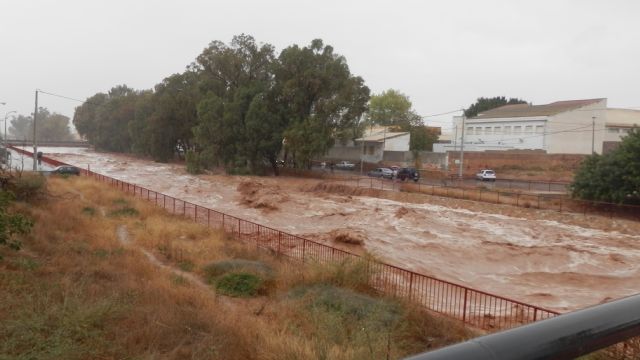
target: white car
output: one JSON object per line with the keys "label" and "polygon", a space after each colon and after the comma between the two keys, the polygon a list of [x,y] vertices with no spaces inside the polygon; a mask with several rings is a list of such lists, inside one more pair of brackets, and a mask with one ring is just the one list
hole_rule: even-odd
{"label": "white car", "polygon": [[488,169],[484,169],[479,171],[476,175],[476,179],[482,181],[495,181],[496,179],[496,175],[494,171]]}
{"label": "white car", "polygon": [[393,172],[391,169],[385,168],[377,168],[375,169],[370,171],[366,174],[370,177],[380,177],[389,179],[393,178]]}

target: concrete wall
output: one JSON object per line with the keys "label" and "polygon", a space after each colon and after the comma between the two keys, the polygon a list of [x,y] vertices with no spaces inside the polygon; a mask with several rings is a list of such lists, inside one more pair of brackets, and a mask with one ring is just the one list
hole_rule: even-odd
{"label": "concrete wall", "polygon": [[410,134],[405,134],[407,135],[403,135],[391,138],[386,139],[384,143],[384,151],[409,151],[410,138]]}
{"label": "concrete wall", "polygon": [[392,162],[403,163],[412,161],[412,156],[411,152],[407,151],[385,151],[384,154],[383,161],[388,162]]}
{"label": "concrete wall", "polygon": [[360,161],[361,156],[362,152],[362,147],[342,146],[333,146],[326,155],[321,158],[327,160],[341,161],[344,160],[356,162],[354,161]]}
{"label": "concrete wall", "polygon": [[[475,152],[464,152],[464,174],[468,176],[475,174],[478,170],[488,168],[498,170],[504,167],[539,168],[548,170],[556,168],[560,169],[573,170],[577,169],[580,163],[587,155],[555,154],[546,154],[543,150],[533,151],[526,151],[497,151]],[[459,152],[448,152],[448,162],[449,170],[457,169],[458,165],[454,162],[459,159]]]}

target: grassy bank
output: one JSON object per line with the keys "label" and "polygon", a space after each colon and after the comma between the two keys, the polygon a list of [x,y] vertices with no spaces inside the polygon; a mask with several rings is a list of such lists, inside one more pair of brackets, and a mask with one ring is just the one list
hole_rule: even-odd
{"label": "grassy bank", "polygon": [[409,304],[378,296],[367,284],[363,264],[349,263],[326,265],[313,264],[302,270],[296,265],[284,263],[226,238],[224,234],[167,213],[146,203],[84,178],[51,178],[47,185],[48,195],[34,203],[16,203],[15,209],[29,215],[36,222],[32,232],[23,239],[24,249],[18,252],[1,249],[3,257],[0,266],[0,359],[164,358],[169,359],[370,359],[396,358],[459,341],[472,335],[457,322],[433,316]]}

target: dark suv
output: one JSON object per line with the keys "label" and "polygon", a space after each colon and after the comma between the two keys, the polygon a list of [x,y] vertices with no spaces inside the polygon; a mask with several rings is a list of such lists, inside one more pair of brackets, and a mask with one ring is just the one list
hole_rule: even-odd
{"label": "dark suv", "polygon": [[54,169],[51,172],[55,174],[66,175],[80,175],[80,169],[74,166],[59,166]]}
{"label": "dark suv", "polygon": [[402,181],[409,180],[413,180],[414,182],[418,182],[420,177],[419,172],[414,168],[402,168],[398,170],[397,177],[399,179]]}

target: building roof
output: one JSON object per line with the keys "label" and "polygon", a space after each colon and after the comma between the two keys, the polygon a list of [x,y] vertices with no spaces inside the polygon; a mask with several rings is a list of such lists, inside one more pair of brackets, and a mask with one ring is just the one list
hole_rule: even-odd
{"label": "building roof", "polygon": [[471,119],[507,118],[520,117],[549,116],[568,111],[573,110],[602,101],[606,99],[601,98],[597,99],[573,100],[553,102],[549,104],[539,105],[522,104],[508,105],[486,111]]}
{"label": "building roof", "polygon": [[410,132],[389,132],[385,133],[378,133],[360,138],[359,138],[354,141],[376,142],[382,142],[386,139],[394,138],[397,137],[410,134],[408,133]]}
{"label": "building roof", "polygon": [[634,125],[640,125],[640,110],[631,109],[627,109],[609,108],[606,112],[606,126],[612,126],[631,127]]}

